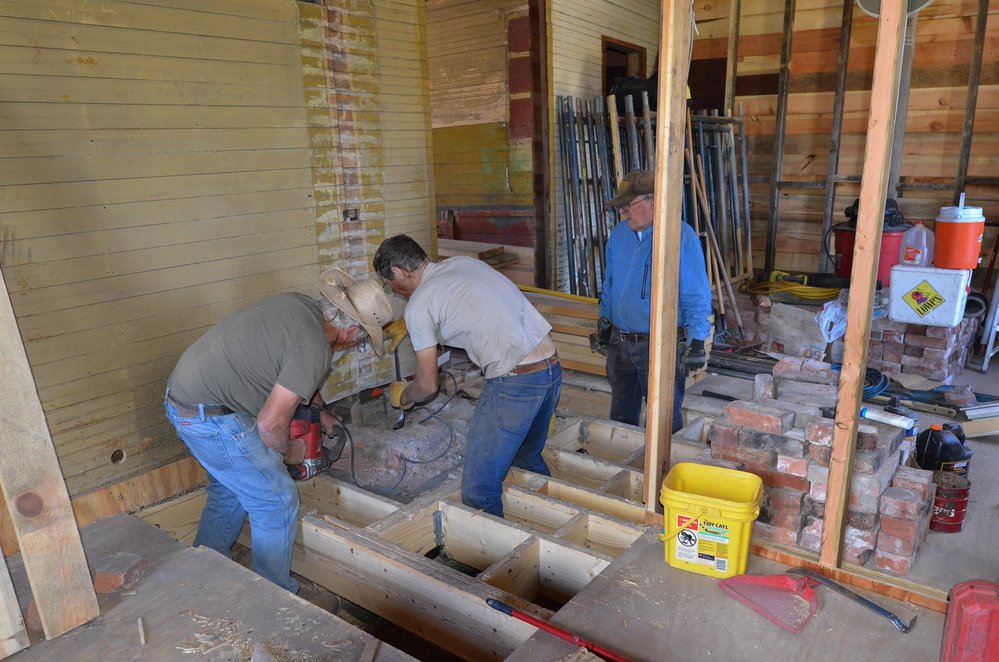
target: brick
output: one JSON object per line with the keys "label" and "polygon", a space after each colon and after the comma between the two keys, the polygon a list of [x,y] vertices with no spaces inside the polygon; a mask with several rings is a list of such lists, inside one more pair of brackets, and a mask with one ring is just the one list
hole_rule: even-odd
{"label": "brick", "polygon": [[881,348],[869,348],[867,358],[869,363],[879,363],[879,368],[883,358],[884,350]]}
{"label": "brick", "polygon": [[[802,392],[800,389],[781,391],[779,385],[777,389],[778,395],[777,400],[822,407],[836,407],[837,396],[835,392],[822,394]],[[815,386],[826,388],[826,385],[808,385],[795,382],[801,386]]]}
{"label": "brick", "polygon": [[805,439],[811,443],[826,446],[831,446],[835,424],[832,419],[821,419],[819,420],[813,420],[805,429]]}
{"label": "brick", "polygon": [[729,423],[723,420],[716,420],[710,426],[708,432],[708,437],[709,441],[732,445],[738,444],[740,433],[742,429],[740,426]]}
{"label": "brick", "polygon": [[883,363],[891,363],[901,365],[903,355],[903,351],[887,350],[883,351],[882,359]]}
{"label": "brick", "polygon": [[868,351],[883,350],[883,342],[879,334],[878,338],[871,338],[868,343]]}
{"label": "brick", "polygon": [[905,333],[900,331],[889,330],[883,332],[882,339],[886,341],[898,343],[904,343]]}
{"label": "brick", "polygon": [[880,570],[898,575],[908,575],[911,571],[915,556],[915,552],[911,555],[897,555],[878,549],[874,555],[874,565]]}
{"label": "brick", "polygon": [[815,517],[820,519],[824,517],[824,502],[813,499],[810,495],[806,494],[802,502],[802,511],[808,516]]}
{"label": "brick", "polygon": [[804,360],[803,358],[790,356],[782,356],[772,368],[772,375],[778,375],[790,372],[794,372],[801,371]]}
{"label": "brick", "polygon": [[776,527],[791,530],[800,531],[805,516],[800,511],[771,509],[769,512],[769,518],[768,523]]}
{"label": "brick", "polygon": [[870,339],[880,341],[883,336],[883,331],[879,329],[871,328],[870,335]]}
{"label": "brick", "polygon": [[928,326],[923,335],[940,338],[947,338],[956,333],[954,329],[946,327],[934,327]]}
{"label": "brick", "polygon": [[831,454],[831,446],[827,446],[816,444],[809,444],[808,449],[808,456],[811,460],[824,467],[828,467],[829,465]]}
{"label": "brick", "polygon": [[828,482],[829,468],[813,463],[809,468],[807,476],[808,480],[812,482],[820,482],[824,483]]}
{"label": "brick", "polygon": [[827,485],[826,481],[818,481],[812,480],[810,482],[809,497],[816,501],[825,502],[827,494]]}
{"label": "brick", "polygon": [[900,466],[897,470],[892,481],[891,486],[912,490],[918,493],[922,499],[932,499],[935,494],[936,486],[933,482],[933,472],[906,466]]}
{"label": "brick", "polygon": [[763,406],[758,403],[745,401],[734,401],[725,406],[725,416],[730,422],[759,431],[780,434],[792,428],[794,420],[794,414],[781,409]]}
{"label": "brick", "polygon": [[754,401],[763,401],[775,398],[774,381],[772,375],[761,373],[754,376]]}
{"label": "brick", "polygon": [[904,348],[904,344],[900,342],[891,342],[886,340],[882,342],[882,351],[899,352],[903,352]]}
{"label": "brick", "polygon": [[821,538],[824,521],[820,518],[808,517],[802,530],[799,535],[799,546],[812,551],[818,552],[821,546]]}
{"label": "brick", "polygon": [[786,488],[804,492],[809,490],[809,483],[806,478],[784,474],[778,471],[770,470],[753,470],[752,473],[758,475],[768,487],[775,488]]}
{"label": "brick", "polygon": [[770,469],[776,467],[776,454],[773,450],[747,448],[743,446],[719,442],[711,442],[711,454],[713,458],[744,464],[747,469]]}
{"label": "brick", "polygon": [[753,524],[753,534],[760,537],[771,541],[790,546],[796,545],[798,540],[799,530],[784,528],[757,521]]}
{"label": "brick", "polygon": [[918,548],[918,541],[901,538],[889,535],[882,531],[878,538],[877,549],[893,555],[904,556],[914,556]]}
{"label": "brick", "polygon": [[883,515],[881,518],[881,531],[891,536],[917,542],[921,533],[919,520],[903,519]]}
{"label": "brick", "polygon": [[844,533],[844,538],[842,550],[843,561],[861,566],[865,565],[875,550],[876,544],[877,532],[865,531],[846,526]]}
{"label": "brick", "polygon": [[683,408],[685,412],[702,415],[709,419],[716,420],[721,420],[721,412],[720,401],[715,398],[710,398],[695,394],[686,394],[683,400]]}
{"label": "brick", "polygon": [[809,404],[820,407],[828,406],[817,401],[821,399],[826,400],[831,399],[835,400],[838,393],[838,389],[836,384],[830,384],[812,383],[786,379],[782,377],[775,377],[775,388],[778,396],[777,400],[783,400],[785,395],[794,394],[815,398],[815,402],[804,401],[802,404]]}
{"label": "brick", "polygon": [[797,439],[791,436],[768,433],[756,432],[754,435],[760,447],[773,450],[779,455],[783,455],[792,458],[801,458],[805,457],[807,444],[803,439]]}
{"label": "brick", "polygon": [[809,405],[769,398],[770,399],[757,400],[760,404],[795,413],[794,424],[794,428],[805,428],[814,418],[821,418],[821,410],[817,407]]}
{"label": "brick", "polygon": [[137,583],[146,570],[148,563],[144,558],[129,552],[118,552],[102,562],[95,572],[94,581],[94,587],[97,593],[108,594],[129,589]]}
{"label": "brick", "polygon": [[851,493],[855,493],[870,496],[876,499],[880,497],[890,483],[899,462],[899,453],[891,453],[873,475],[860,475],[854,474],[851,487]]}
{"label": "brick", "polygon": [[861,474],[874,474],[883,463],[886,453],[883,449],[868,451],[855,451],[853,461],[854,472]]}
{"label": "brick", "polygon": [[898,487],[888,487],[882,496],[880,512],[885,515],[901,519],[918,520],[923,516],[929,503],[916,491]]}
{"label": "brick", "polygon": [[949,349],[953,347],[954,340],[950,338],[938,338],[930,336],[914,335],[907,335],[906,340],[906,346],[913,346],[926,348],[943,349]]}
{"label": "brick", "polygon": [[880,518],[878,512],[865,512],[853,510],[848,510],[847,517],[847,522],[849,526],[860,530],[869,531],[873,531],[879,528],[879,522]]}
{"label": "brick", "polygon": [[802,491],[785,488],[775,488],[769,491],[769,502],[771,506],[775,508],[788,510],[795,509],[802,510],[805,493]]}
{"label": "brick", "polygon": [[776,470],[786,475],[804,478],[807,476],[808,467],[811,461],[807,458],[799,458],[778,454],[777,457]]}
{"label": "brick", "polygon": [[914,356],[921,357],[923,353],[923,348],[918,346],[906,344],[903,349],[903,356]]}
{"label": "brick", "polygon": [[928,327],[924,325],[912,324],[908,324],[905,330],[907,334],[921,335],[925,335]]}

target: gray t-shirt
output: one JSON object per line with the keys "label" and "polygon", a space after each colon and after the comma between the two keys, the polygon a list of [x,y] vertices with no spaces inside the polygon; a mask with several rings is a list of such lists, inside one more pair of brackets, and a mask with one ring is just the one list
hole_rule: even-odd
{"label": "gray t-shirt", "polygon": [[298,293],[283,293],[260,300],[224,319],[206,333],[185,351],[168,380],[171,396],[184,403],[222,404],[235,411],[254,416],[258,414],[275,384],[279,384],[300,396],[307,403],[330,370],[332,351],[325,334],[320,303],[315,299]]}
{"label": "gray t-shirt", "polygon": [[484,369],[486,378],[497,377],[507,373],[522,361],[547,335],[552,327],[510,280],[481,261],[459,255],[438,263],[428,263],[418,286],[408,302],[404,315],[414,350],[421,350],[441,344],[465,349],[473,362]]}

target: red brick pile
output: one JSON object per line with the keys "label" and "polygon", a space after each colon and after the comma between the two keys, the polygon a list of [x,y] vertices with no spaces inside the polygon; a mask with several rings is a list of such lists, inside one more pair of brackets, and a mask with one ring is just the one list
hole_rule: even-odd
{"label": "red brick pile", "polygon": [[[766,493],[759,517],[754,526],[754,535],[778,543],[818,551],[821,541],[834,421],[823,417],[822,408],[835,406],[838,375],[827,363],[786,357],[775,365],[772,375],[757,375],[754,401],[733,401],[725,407],[723,416],[715,419],[708,432],[711,463],[751,472],[762,478]],[[933,493],[932,472],[899,466],[903,430],[873,422],[862,422],[858,427],[844,538],[843,560],[862,566],[878,553],[883,561],[875,561],[879,568],[900,573],[908,573],[921,536],[925,535]],[[881,551],[877,542],[887,520],[891,532]],[[908,529],[890,527],[907,520],[903,515],[914,514]],[[902,509],[902,501],[918,503],[918,508]]]}
{"label": "red brick pile", "polygon": [[966,365],[978,325],[978,319],[963,319],[960,324],[952,328],[925,326],[891,321],[886,318],[879,318],[872,322],[868,354],[868,366],[889,375],[901,373],[915,374],[948,384],[960,373]]}
{"label": "red brick pile", "polygon": [[936,488],[932,480],[932,472],[906,467],[900,467],[890,487],[882,495],[880,511],[881,519],[881,530],[874,559],[875,566],[882,570],[898,574],[910,574],[919,546],[926,537],[931,517]]}

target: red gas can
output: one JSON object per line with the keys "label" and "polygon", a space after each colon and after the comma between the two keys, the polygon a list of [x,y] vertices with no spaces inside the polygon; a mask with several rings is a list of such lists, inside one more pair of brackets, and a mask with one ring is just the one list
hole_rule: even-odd
{"label": "red gas can", "polygon": [[999,584],[982,580],[969,580],[955,585],[950,591],[949,604],[940,654],[940,662],[987,662],[995,659],[996,651],[999,651]]}

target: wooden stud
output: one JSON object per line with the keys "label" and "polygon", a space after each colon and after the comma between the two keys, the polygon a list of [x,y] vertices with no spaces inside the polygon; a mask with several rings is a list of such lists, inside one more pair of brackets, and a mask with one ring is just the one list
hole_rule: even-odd
{"label": "wooden stud", "polygon": [[975,42],[969,75],[968,90],[962,134],[960,155],[958,159],[958,169],[954,184],[953,205],[957,206],[960,202],[960,196],[965,190],[974,126],[982,64],[986,27],[988,16],[989,0],[979,0],[975,34]]}
{"label": "wooden stud", "polygon": [[659,115],[657,119],[655,187],[653,237],[653,261],[646,438],[645,501],[647,509],[655,510],[659,503],[657,491],[669,467],[677,335],[677,308],[680,232],[683,178],[683,165],[686,107],[686,86],[689,70],[689,52],[693,22],[693,7],[689,3],[675,2],[663,3],[660,45]]}
{"label": "wooden stud", "polygon": [[734,112],[734,101],[736,94],[740,25],[741,0],[730,0],[729,11],[728,42],[726,68],[724,111],[725,116],[732,116]]}
{"label": "wooden stud", "polygon": [[67,491],[19,331],[4,278],[0,271],[0,356],[4,357],[0,371],[0,440],[3,450],[0,460],[0,485],[9,510],[45,635],[50,640],[99,616],[99,608]]}
{"label": "wooden stud", "polygon": [[872,88],[872,97],[859,206],[844,350],[829,471],[825,518],[819,560],[825,566],[838,567],[850,488],[852,460],[865,375],[877,265],[880,252],[884,208],[888,184],[888,175],[905,24],[905,3],[901,0],[886,0],[881,4]]}

